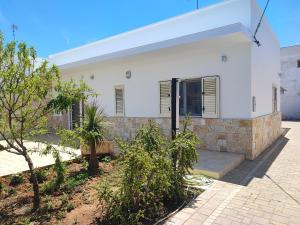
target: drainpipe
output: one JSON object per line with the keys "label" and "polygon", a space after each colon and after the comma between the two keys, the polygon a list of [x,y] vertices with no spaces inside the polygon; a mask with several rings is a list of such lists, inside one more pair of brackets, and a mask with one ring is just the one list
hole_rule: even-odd
{"label": "drainpipe", "polygon": [[176,135],[179,130],[179,79],[177,78],[172,78],[171,85],[171,125],[172,139],[175,139]]}

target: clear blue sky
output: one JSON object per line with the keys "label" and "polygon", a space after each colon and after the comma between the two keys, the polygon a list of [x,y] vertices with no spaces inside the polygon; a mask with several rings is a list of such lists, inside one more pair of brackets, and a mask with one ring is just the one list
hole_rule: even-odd
{"label": "clear blue sky", "polygon": [[[196,7],[196,0],[0,0],[0,28],[8,41],[12,38],[11,24],[15,23],[18,27],[16,34],[18,40],[26,41],[30,45],[35,46],[40,56],[46,57],[50,54],[68,49],[113,35],[149,24],[194,10]],[[267,16],[282,46],[286,46],[300,44],[300,0],[270,0],[270,4],[267,12]],[[221,1],[219,0],[199,0],[200,7]],[[264,6],[267,0],[258,0],[260,5]]]}

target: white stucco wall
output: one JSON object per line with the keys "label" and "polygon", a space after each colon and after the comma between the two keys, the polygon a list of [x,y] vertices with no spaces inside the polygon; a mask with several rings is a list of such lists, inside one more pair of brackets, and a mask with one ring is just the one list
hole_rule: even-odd
{"label": "white stucco wall", "polygon": [[281,96],[281,108],[282,114],[284,119],[293,119],[300,120],[300,69],[297,65],[297,61],[300,60],[300,45],[283,48],[281,50],[281,62],[282,70],[281,81],[281,85],[286,91]]}
{"label": "white stucco wall", "polygon": [[[120,51],[169,39],[196,32],[219,28],[223,26],[238,23],[242,24],[249,33],[254,34],[261,12],[255,0],[230,0],[194,12],[100,41],[51,56],[50,60],[62,68],[62,76],[64,80],[72,77],[78,79],[83,78],[96,92],[100,94],[99,101],[108,116],[115,116],[114,109],[114,86],[124,85],[125,91],[125,116],[132,117],[159,117],[159,81],[168,80],[174,77],[181,78],[197,78],[205,76],[220,75],[220,117],[226,119],[232,118],[248,119],[272,113],[272,85],[276,86],[280,90],[279,75],[280,71],[280,48],[277,40],[265,18],[257,35],[258,40],[262,43],[261,47],[257,47],[244,32],[235,31],[230,34],[217,35],[188,44],[166,48],[157,49],[147,53],[141,53],[134,55],[121,56],[107,60],[91,61],[87,64],[78,64],[69,68],[63,65],[75,63],[98,56]],[[256,96],[256,112],[252,112],[252,96]],[[125,75],[126,70],[132,70],[132,79],[126,79]],[[229,60],[225,63],[221,61],[221,55],[226,55]],[[94,80],[89,78],[94,74]],[[281,102],[278,94],[278,104]]]}
{"label": "white stucco wall", "polygon": [[[280,79],[279,75],[281,71],[280,64],[280,47],[279,43],[268,22],[266,17],[264,17],[260,28],[257,34],[257,38],[262,46],[259,47],[254,43],[251,44],[251,64],[252,96],[256,96],[256,111],[251,113],[253,118],[260,116],[266,115],[272,113],[272,88],[273,86],[277,87],[277,95],[278,103],[277,108],[279,112],[280,108]],[[262,12],[255,0],[252,0],[251,33],[254,34],[254,33],[262,14]]]}
{"label": "white stucco wall", "polygon": [[[106,62],[102,62],[95,64],[78,68],[65,70],[62,73],[62,77],[66,78],[75,77],[78,79],[83,78],[96,92],[100,94],[99,101],[107,116],[115,116],[114,107],[114,86],[119,85],[124,85],[125,89],[125,116],[132,117],[159,117],[159,81],[168,80],[174,77],[181,78],[194,78],[211,75],[220,75],[220,112],[221,118],[250,118],[250,86],[251,82],[250,77],[250,53],[249,42],[246,42],[237,35],[232,35],[218,39],[191,44],[130,57],[123,59]],[[128,70],[132,70],[132,79],[126,79],[124,73]],[[224,53],[228,56],[228,61],[225,63],[221,61],[221,57]],[[90,75],[94,75],[94,80],[90,79]]]}

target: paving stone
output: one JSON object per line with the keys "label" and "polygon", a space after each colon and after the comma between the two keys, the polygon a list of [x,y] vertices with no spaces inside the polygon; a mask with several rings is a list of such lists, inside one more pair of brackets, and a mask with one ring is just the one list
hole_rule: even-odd
{"label": "paving stone", "polygon": [[202,194],[197,199],[193,207],[197,208],[188,220],[184,224],[198,224],[233,225],[237,224],[248,225],[263,225],[267,224],[278,225],[300,225],[300,147],[300,123],[294,122],[283,122],[283,127],[291,128],[288,133],[262,154],[255,161],[245,161],[238,167],[225,176],[221,181],[217,181]]}

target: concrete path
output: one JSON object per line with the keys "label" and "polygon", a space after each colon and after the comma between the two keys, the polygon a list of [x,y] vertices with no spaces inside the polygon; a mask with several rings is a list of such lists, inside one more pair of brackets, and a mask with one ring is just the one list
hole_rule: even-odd
{"label": "concrete path", "polygon": [[[13,154],[5,151],[1,151],[0,154],[0,177],[3,176],[17,173],[21,172],[26,171],[28,170],[28,166],[23,156]],[[52,156],[53,155],[44,155],[42,156],[38,153],[32,153],[31,156],[33,163],[36,168],[38,167],[42,167],[54,164],[54,160]],[[40,143],[34,142],[27,142],[26,145],[32,149],[40,149],[45,148],[45,145]],[[61,153],[62,160],[64,161],[72,159],[73,156],[69,154],[65,153]],[[68,151],[74,153],[75,155],[79,155],[81,150],[77,149],[77,150],[69,148],[66,148],[65,151]],[[2,140],[1,143],[3,143],[4,144]]]}
{"label": "concrete path", "polygon": [[267,224],[280,225],[300,225],[300,122],[283,122],[283,127],[290,128],[286,136],[281,138],[255,161],[245,161],[237,168],[225,176],[221,181],[217,181],[206,191],[198,197],[195,201],[168,220],[165,224],[170,225],[178,224],[192,225],[203,224],[208,225],[212,224],[217,225],[234,225],[238,224],[249,225],[263,225]]}

